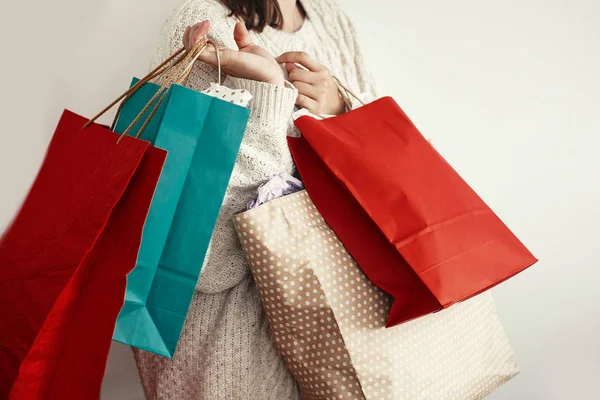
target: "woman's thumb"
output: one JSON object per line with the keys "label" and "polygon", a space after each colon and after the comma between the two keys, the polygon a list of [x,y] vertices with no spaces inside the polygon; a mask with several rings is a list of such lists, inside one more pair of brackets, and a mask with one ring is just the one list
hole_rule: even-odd
{"label": "woman's thumb", "polygon": [[234,38],[239,50],[241,50],[244,48],[253,44],[248,31],[244,23],[239,21],[235,26],[233,34]]}

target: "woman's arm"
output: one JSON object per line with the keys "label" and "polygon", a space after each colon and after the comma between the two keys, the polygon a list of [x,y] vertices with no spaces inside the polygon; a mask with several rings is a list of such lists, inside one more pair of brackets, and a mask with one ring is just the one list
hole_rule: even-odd
{"label": "woman's arm", "polygon": [[[283,85],[283,73],[276,63],[266,52],[262,53],[260,48],[252,44],[242,24],[236,25],[236,19],[229,16],[229,10],[216,0],[208,0],[201,3],[192,1],[181,7],[163,27],[153,64],[157,65],[185,44],[189,47],[208,32],[208,37],[224,49],[220,50],[223,71],[228,74],[223,84],[233,89],[245,89],[254,96],[250,104],[252,112],[248,125],[248,130],[252,130],[255,125],[280,130],[284,135],[296,100],[297,90]],[[200,61],[196,63],[186,83],[190,88],[200,91],[209,87],[211,82],[217,82],[218,78],[215,65],[217,61],[214,49],[208,48],[203,54]],[[210,24],[200,25],[201,21],[210,21]]]}

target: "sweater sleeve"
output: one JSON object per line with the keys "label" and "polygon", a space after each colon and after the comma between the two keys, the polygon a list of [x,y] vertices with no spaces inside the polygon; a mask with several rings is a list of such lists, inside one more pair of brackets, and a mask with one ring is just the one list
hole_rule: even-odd
{"label": "sweater sleeve", "polygon": [[269,129],[275,129],[282,132],[282,136],[286,134],[287,128],[293,112],[297,96],[297,90],[292,87],[284,87],[272,84],[246,79],[232,77],[228,76],[224,81],[224,85],[236,89],[244,89],[251,93],[253,97],[250,103],[251,113],[249,124],[259,124]]}
{"label": "sweater sleeve", "polygon": [[[211,23],[209,36],[217,45],[237,49],[233,36],[233,30],[236,22],[235,18],[229,15],[228,9],[216,0],[207,0],[203,2],[188,2],[178,9],[168,21],[163,25],[152,65],[157,65],[183,46],[182,40],[186,27],[208,19]],[[223,85],[235,89],[245,89],[252,94],[253,98],[249,106],[252,112],[248,124],[248,129],[252,129],[253,125],[259,124],[265,129],[276,129],[285,134],[296,101],[297,93],[295,89],[251,80],[232,77],[228,77],[224,80]],[[212,82],[218,82],[217,68],[199,61],[195,64],[185,85],[195,90],[200,91],[208,88]]]}

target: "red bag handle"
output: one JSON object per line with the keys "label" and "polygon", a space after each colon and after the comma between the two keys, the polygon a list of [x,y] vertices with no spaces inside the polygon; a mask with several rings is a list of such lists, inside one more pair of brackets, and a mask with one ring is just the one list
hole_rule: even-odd
{"label": "red bag handle", "polygon": [[338,87],[338,89],[348,109],[351,109],[351,105],[352,103],[350,99],[350,96],[354,97],[360,104],[364,106],[365,104],[359,97],[358,95],[357,95],[341,82],[341,80],[335,76],[333,76],[333,78],[336,83]]}

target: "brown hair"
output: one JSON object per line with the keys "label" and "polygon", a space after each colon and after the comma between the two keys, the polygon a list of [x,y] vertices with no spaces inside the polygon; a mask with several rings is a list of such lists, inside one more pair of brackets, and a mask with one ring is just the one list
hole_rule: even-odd
{"label": "brown hair", "polygon": [[[278,0],[221,0],[221,2],[231,10],[231,15],[235,15],[243,21],[248,29],[262,32],[267,25],[278,29],[282,28],[283,23],[283,19]],[[300,3],[298,2],[301,12],[306,14]]]}

